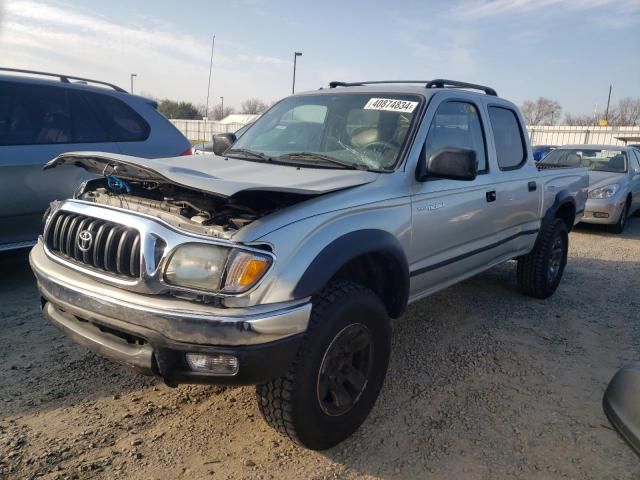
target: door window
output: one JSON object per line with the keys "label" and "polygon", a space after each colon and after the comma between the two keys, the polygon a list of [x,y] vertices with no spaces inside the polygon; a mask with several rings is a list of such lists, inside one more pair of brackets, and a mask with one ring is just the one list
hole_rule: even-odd
{"label": "door window", "polygon": [[523,133],[520,126],[518,119],[514,111],[503,107],[490,106],[488,110],[494,137],[498,164],[501,170],[510,170],[519,168],[526,162],[526,150]]}
{"label": "door window", "polygon": [[3,88],[3,95],[0,99],[0,111],[5,118],[0,123],[0,145],[58,144],[71,142],[71,124],[65,89],[61,88],[18,84],[13,84]]}
{"label": "door window", "polygon": [[435,151],[445,147],[454,147],[475,150],[478,161],[478,173],[487,173],[487,165],[484,133],[478,110],[474,104],[458,101],[449,101],[443,103],[438,107],[427,136],[425,145],[426,159]]}

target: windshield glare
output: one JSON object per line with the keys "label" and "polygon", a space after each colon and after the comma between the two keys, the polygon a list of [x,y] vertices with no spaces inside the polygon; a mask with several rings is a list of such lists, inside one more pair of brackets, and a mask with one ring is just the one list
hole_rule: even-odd
{"label": "windshield glare", "polygon": [[248,131],[233,145],[233,149],[246,149],[262,153],[276,159],[288,160],[300,164],[310,163],[327,167],[336,166],[310,156],[287,158],[287,154],[306,153],[315,153],[330,157],[348,165],[375,170],[392,168],[397,162],[418,109],[420,97],[411,95],[383,94],[338,94],[334,95],[312,95],[287,98],[276,105],[256,121]]}
{"label": "windshield glare", "polygon": [[591,171],[599,171],[617,173],[625,173],[627,170],[627,153],[621,150],[597,149],[556,149],[551,152],[543,159],[542,163],[572,166],[579,166],[584,167]]}

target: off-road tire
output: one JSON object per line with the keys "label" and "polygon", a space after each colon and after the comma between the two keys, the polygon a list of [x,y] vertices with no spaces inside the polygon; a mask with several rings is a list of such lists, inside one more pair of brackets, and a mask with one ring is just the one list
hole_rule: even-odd
{"label": "off-road tire", "polygon": [[[555,219],[542,228],[533,250],[529,254],[518,259],[517,268],[517,278],[519,289],[526,295],[542,299],[550,297],[556,290],[561,280],[566,265],[568,248],[568,234],[567,227],[564,221],[560,219]],[[554,263],[554,247],[558,246],[557,242],[561,242],[561,257],[554,276],[549,273]]]}
{"label": "off-road tire", "polygon": [[[374,405],[384,381],[389,361],[391,330],[390,321],[385,307],[380,298],[367,288],[349,281],[333,281],[313,299],[313,307],[307,332],[295,359],[288,372],[282,377],[256,387],[256,396],[260,412],[270,426],[296,443],[310,449],[321,450],[329,448],[339,443],[355,432],[366,418]],[[320,399],[320,368],[335,339],[340,337],[341,333],[354,325],[366,327],[371,341],[371,362],[365,386],[349,410],[339,415],[329,415]]]}

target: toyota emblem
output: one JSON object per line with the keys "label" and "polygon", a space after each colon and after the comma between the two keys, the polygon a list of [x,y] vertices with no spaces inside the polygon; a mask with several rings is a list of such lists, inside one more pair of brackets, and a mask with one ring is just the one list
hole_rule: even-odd
{"label": "toyota emblem", "polygon": [[77,243],[79,249],[84,252],[88,251],[91,248],[93,237],[90,231],[84,230],[79,233]]}

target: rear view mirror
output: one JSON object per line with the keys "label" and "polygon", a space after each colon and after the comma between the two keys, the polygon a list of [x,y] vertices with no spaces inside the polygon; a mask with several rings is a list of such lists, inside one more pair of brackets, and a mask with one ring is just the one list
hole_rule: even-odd
{"label": "rear view mirror", "polygon": [[606,389],[603,400],[603,409],[613,427],[635,452],[640,456],[640,362],[634,362],[624,367],[617,372]]}
{"label": "rear view mirror", "polygon": [[444,147],[433,152],[427,160],[426,165],[426,171],[422,176],[421,180],[425,180],[430,177],[457,180],[470,181],[475,179],[477,175],[477,161],[476,152],[472,150],[454,147]]}
{"label": "rear view mirror", "polygon": [[222,155],[227,149],[231,147],[236,140],[236,136],[232,133],[224,133],[222,134],[216,134],[212,136],[213,152],[217,155]]}

